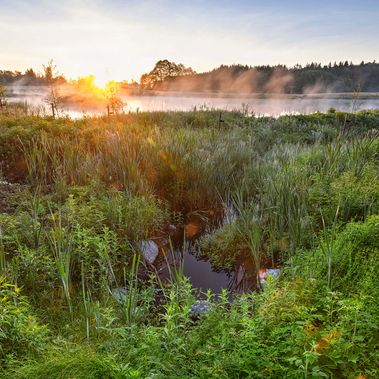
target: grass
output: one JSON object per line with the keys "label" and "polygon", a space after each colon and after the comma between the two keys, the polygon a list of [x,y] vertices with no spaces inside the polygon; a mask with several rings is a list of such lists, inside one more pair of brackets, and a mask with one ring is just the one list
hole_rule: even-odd
{"label": "grass", "polygon": [[73,247],[73,234],[71,230],[63,227],[61,216],[59,213],[57,220],[53,214],[52,216],[53,226],[50,234],[48,238],[55,261],[58,275],[62,284],[63,289],[69,308],[71,314],[72,312],[72,307],[70,291],[71,282],[72,262],[74,250]]}
{"label": "grass", "polygon": [[[222,126],[218,123],[219,111],[194,111],[190,112],[157,112],[120,115],[111,118],[55,119],[18,114],[0,115],[0,167],[3,178],[12,184],[0,184],[0,343],[0,377],[29,378],[193,378],[328,377],[367,378],[379,376],[377,289],[378,250],[379,166],[378,111],[255,118],[239,112],[224,112]],[[283,269],[280,278],[269,278],[265,290],[236,295],[231,303],[227,293],[216,296],[209,291],[206,301],[208,311],[197,318],[190,317],[197,293],[179,265],[169,270],[169,281],[162,280],[136,253],[141,240],[170,241],[173,228],[179,234],[196,216],[208,225],[196,243],[196,253],[219,270],[234,271],[242,258],[251,257],[253,276],[268,264]],[[157,261],[170,261],[169,257],[160,256]]]}

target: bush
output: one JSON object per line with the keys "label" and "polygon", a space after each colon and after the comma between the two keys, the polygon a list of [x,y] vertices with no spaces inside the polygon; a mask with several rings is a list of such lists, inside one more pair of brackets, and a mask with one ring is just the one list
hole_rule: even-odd
{"label": "bush", "polygon": [[[379,215],[369,216],[365,222],[351,222],[336,235],[331,243],[331,254],[332,264],[331,268],[332,278],[332,289],[336,291],[340,291],[346,294],[356,293],[379,297],[379,279],[377,275],[379,268]],[[298,254],[294,263],[297,268],[299,274],[305,278],[312,278],[325,285],[327,278],[327,258],[323,247],[324,241],[322,236],[318,248],[313,251],[309,251]]]}
{"label": "bush", "polygon": [[240,257],[242,253],[248,250],[248,247],[240,231],[239,227],[235,222],[224,226],[213,233],[202,236],[199,241],[197,247],[197,255],[201,258],[207,258],[216,269],[228,270],[232,270],[236,264],[236,260]]}
{"label": "bush", "polygon": [[46,347],[48,331],[47,327],[39,324],[36,318],[32,313],[27,299],[21,295],[20,290],[16,285],[7,283],[4,277],[0,277],[0,362],[5,362],[12,358],[17,358],[22,359],[40,352]]}

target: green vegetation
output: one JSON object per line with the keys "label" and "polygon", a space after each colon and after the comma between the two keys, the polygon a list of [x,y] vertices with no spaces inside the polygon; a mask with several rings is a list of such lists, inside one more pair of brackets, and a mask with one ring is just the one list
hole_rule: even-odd
{"label": "green vegetation", "polygon": [[[377,274],[379,269],[379,111],[370,111],[257,118],[238,112],[225,112],[221,126],[217,111],[139,113],[77,120],[0,115],[0,377],[15,378],[374,378],[379,376],[379,282]],[[264,267],[281,267],[280,278],[269,277],[264,289],[258,278],[256,291],[235,295],[232,302],[226,290],[220,296],[207,292],[207,311],[194,318],[192,310],[198,296],[180,267],[170,273],[170,280],[163,280],[152,266],[144,262],[140,241],[168,239],[173,225],[180,231],[197,216],[212,226],[193,245],[194,253],[210,261],[217,270],[235,271],[241,259],[250,258],[253,277]]]}

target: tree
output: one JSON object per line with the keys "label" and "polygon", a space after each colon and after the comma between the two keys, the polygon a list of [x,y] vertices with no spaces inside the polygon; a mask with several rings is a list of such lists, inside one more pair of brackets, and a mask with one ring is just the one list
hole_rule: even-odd
{"label": "tree", "polygon": [[107,101],[107,105],[108,115],[112,114],[116,114],[122,111],[124,106],[124,103],[120,95],[120,89],[121,87],[119,83],[113,81],[109,81],[104,91],[104,95]]}
{"label": "tree", "polygon": [[57,70],[57,66],[54,64],[53,59],[50,59],[46,65],[43,65],[44,75],[45,80],[50,84],[54,81],[54,79],[58,74]]}
{"label": "tree", "polygon": [[55,116],[59,114],[60,108],[62,101],[63,100],[58,91],[56,87],[52,85],[49,92],[45,98],[44,99],[45,103],[51,106],[52,115],[55,119]]}
{"label": "tree", "polygon": [[24,76],[31,79],[36,79],[37,75],[36,77],[36,74],[32,68],[30,68],[26,70]]}
{"label": "tree", "polygon": [[140,81],[142,87],[152,89],[157,83],[162,82],[166,79],[175,77],[180,76],[191,75],[195,73],[191,68],[187,68],[182,64],[177,64],[166,59],[164,60],[159,60],[155,65],[152,71],[149,72],[142,75]]}

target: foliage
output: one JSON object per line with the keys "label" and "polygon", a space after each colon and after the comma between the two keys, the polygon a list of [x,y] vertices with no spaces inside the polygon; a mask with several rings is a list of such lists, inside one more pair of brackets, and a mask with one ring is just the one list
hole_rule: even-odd
{"label": "foliage", "polygon": [[80,379],[90,378],[97,379],[113,379],[132,378],[134,374],[134,370],[129,369],[125,364],[115,362],[114,358],[110,354],[105,356],[92,350],[90,346],[86,346],[80,348],[52,349],[44,361],[34,362],[32,361],[22,367],[11,371],[12,378],[34,379],[45,377],[59,379],[75,378]]}
{"label": "foliage", "polygon": [[[355,293],[363,293],[366,295],[370,295],[374,298],[379,296],[378,287],[378,279],[376,273],[379,268],[379,247],[378,243],[379,231],[379,219],[376,214],[367,218],[366,222],[358,222],[350,223],[340,232],[334,236],[331,244],[332,274],[331,282],[333,290],[348,294]],[[327,277],[328,258],[326,257],[324,247],[327,236],[325,231],[321,238],[321,242],[318,248],[310,252],[304,252],[298,256],[295,265],[297,265],[301,273],[310,279],[316,279],[319,284],[324,283]]]}
{"label": "foliage", "polygon": [[[378,208],[378,111],[255,118],[243,112],[224,112],[222,126],[218,123],[219,111],[195,111],[191,112],[156,112],[119,115],[112,118],[56,119],[0,115],[0,163],[5,182],[0,183],[0,269],[5,278],[1,280],[0,315],[1,377],[28,378],[172,378],[243,378],[378,377],[378,348]],[[199,296],[180,266],[169,271],[167,281],[158,271],[171,258],[160,251],[156,266],[146,265],[137,253],[141,241],[158,241],[159,246],[183,243],[180,234],[196,215],[204,224],[204,233],[196,243],[196,253],[219,269],[232,270],[243,259],[251,259],[254,273],[268,262],[284,267],[280,278],[269,277],[264,290],[239,295],[223,292],[218,295],[208,292],[202,300],[208,310],[195,318],[192,309]],[[36,317],[48,325],[53,339],[47,338],[47,326],[41,326]]]}
{"label": "foliage", "polygon": [[5,277],[0,277],[0,363],[12,358],[23,358],[27,356],[31,356],[40,351],[46,346],[48,330],[46,326],[40,325],[31,311],[30,306],[26,298],[20,294],[20,288],[7,282]]}
{"label": "foliage", "polygon": [[199,241],[198,246],[198,253],[199,257],[208,259],[215,268],[222,269],[232,270],[237,259],[242,253],[248,249],[248,245],[241,234],[240,235],[239,226],[235,223],[227,224],[213,233],[202,236]]}

